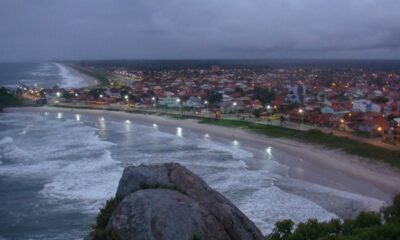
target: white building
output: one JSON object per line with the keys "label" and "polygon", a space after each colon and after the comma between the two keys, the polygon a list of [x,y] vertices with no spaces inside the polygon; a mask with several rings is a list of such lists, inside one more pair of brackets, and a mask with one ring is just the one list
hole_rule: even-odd
{"label": "white building", "polygon": [[368,112],[374,112],[381,113],[381,107],[377,104],[372,103],[370,100],[362,99],[360,100],[354,100],[352,103],[352,109],[353,111]]}

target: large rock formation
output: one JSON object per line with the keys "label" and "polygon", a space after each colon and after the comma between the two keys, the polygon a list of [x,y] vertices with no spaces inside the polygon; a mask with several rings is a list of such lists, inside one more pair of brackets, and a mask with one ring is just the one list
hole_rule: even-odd
{"label": "large rock formation", "polygon": [[175,240],[208,239],[222,240],[235,239],[239,240],[250,239],[263,239],[262,234],[252,222],[237,208],[228,200],[219,193],[210,188],[204,181],[189,170],[179,164],[169,163],[170,164],[147,166],[129,167],[125,169],[117,191],[117,198],[122,199],[112,214],[105,229],[120,239],[143,239],[149,240],[158,239]]}

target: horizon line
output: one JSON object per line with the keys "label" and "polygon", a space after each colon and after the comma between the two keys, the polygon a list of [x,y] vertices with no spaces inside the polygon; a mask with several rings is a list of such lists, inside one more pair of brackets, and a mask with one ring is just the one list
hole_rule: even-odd
{"label": "horizon line", "polygon": [[90,62],[113,61],[145,61],[149,62],[156,61],[162,61],[166,62],[171,61],[323,61],[384,61],[400,61],[400,58],[105,58],[103,59],[59,59],[27,60],[1,61],[0,63],[27,63],[50,62]]}

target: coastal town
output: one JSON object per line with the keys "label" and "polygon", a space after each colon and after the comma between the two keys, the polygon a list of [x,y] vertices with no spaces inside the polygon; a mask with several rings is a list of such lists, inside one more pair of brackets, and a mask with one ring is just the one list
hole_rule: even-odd
{"label": "coastal town", "polygon": [[370,143],[400,146],[400,74],[396,72],[373,71],[360,68],[339,69],[309,68],[226,68],[213,65],[208,68],[164,69],[154,70],[131,69],[127,67],[110,67],[101,69],[87,66],[76,68],[87,74],[97,76],[101,73],[102,77],[98,85],[84,88],[62,88],[58,86],[48,89],[24,86],[19,86],[16,93],[38,104],[92,108],[99,108],[156,113],[167,113],[177,115],[221,119],[233,119],[280,126],[302,130],[319,129],[336,135],[365,140]]}

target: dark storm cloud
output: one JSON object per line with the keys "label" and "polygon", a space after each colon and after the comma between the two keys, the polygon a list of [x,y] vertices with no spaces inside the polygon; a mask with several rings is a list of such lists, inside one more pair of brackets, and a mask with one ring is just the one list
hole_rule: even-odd
{"label": "dark storm cloud", "polygon": [[395,0],[217,0],[0,0],[0,60],[65,59],[158,58],[226,58],[321,57],[396,58],[400,57],[400,1]]}

